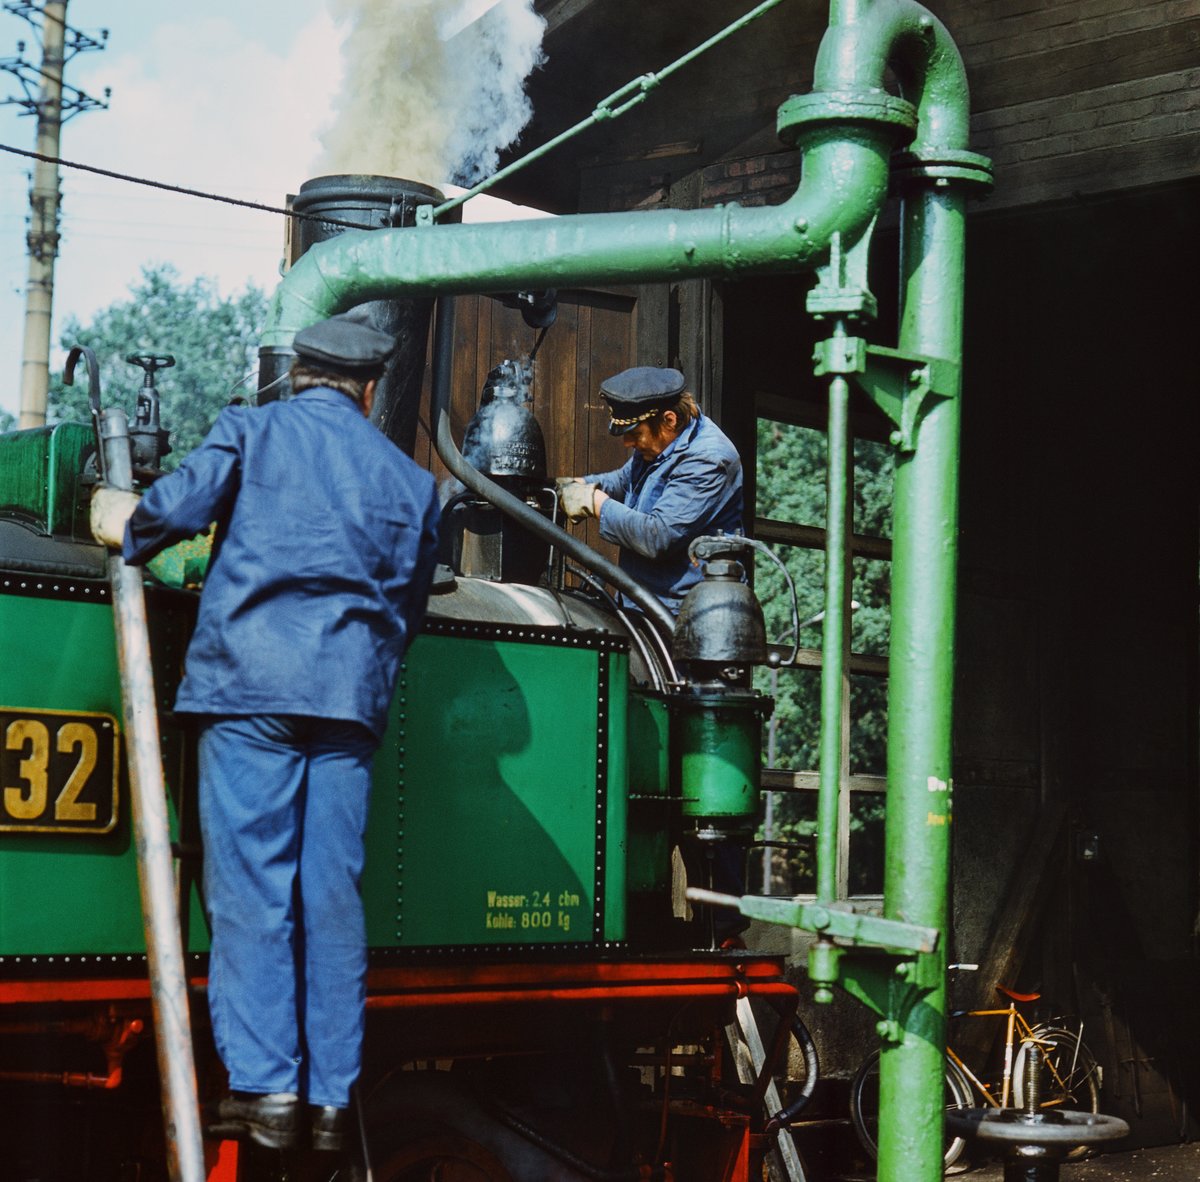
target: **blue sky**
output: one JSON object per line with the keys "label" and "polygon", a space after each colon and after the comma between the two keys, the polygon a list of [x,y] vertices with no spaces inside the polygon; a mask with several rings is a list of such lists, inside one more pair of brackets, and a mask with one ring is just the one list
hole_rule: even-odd
{"label": "blue sky", "polygon": [[[69,0],[68,24],[92,35],[108,28],[107,49],[78,55],[67,65],[66,81],[98,98],[111,86],[109,110],[76,115],[63,128],[60,156],[107,169],[275,206],[319,169],[321,138],[341,84],[343,32],[322,0],[205,0],[200,6],[171,0]],[[278,216],[165,193],[66,169],[62,170],[62,243],[56,269],[51,365],[61,369],[60,328],[71,313],[86,323],[96,310],[124,297],[144,266],[169,261],[187,278],[208,274],[227,295],[252,282],[270,292],[277,282],[284,227]],[[26,270],[25,240],[30,160],[0,151],[0,409],[17,411]],[[0,57],[14,57],[18,40],[27,41],[26,60],[38,60],[41,52],[26,21],[0,11]],[[34,119],[0,106],[0,143],[26,149],[34,148]],[[19,94],[17,79],[2,73],[0,96]],[[479,4],[479,0],[445,0],[447,6]]]}

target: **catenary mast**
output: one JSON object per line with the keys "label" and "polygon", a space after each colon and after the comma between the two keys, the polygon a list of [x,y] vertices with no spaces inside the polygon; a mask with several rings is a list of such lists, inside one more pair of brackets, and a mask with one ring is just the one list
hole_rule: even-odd
{"label": "catenary mast", "polygon": [[59,175],[58,166],[61,126],[72,114],[108,106],[63,82],[64,66],[79,51],[104,48],[108,30],[103,30],[99,41],[66,25],[67,0],[45,0],[40,4],[23,0],[5,0],[4,10],[23,17],[41,37],[42,57],[40,67],[24,59],[25,43],[18,42],[18,57],[0,61],[0,67],[17,77],[24,93],[0,101],[18,104],[37,118],[36,153],[30,195],[26,305],[20,390],[19,428],[39,427],[45,424],[49,378],[49,361],[55,261],[59,242]]}

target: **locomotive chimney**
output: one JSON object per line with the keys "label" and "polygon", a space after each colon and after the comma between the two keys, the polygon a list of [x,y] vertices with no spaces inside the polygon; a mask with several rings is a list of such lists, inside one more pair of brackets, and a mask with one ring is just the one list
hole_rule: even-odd
{"label": "locomotive chimney", "polygon": [[[293,248],[289,262],[294,262],[312,246],[345,232],[347,223],[367,229],[407,227],[415,223],[417,206],[442,203],[444,196],[438,189],[412,181],[373,175],[331,175],[311,179],[302,184],[292,206],[296,213],[308,216],[295,219],[292,232]],[[423,299],[373,300],[360,306],[368,310],[373,325],[397,338],[397,349],[378,386],[371,420],[409,456],[414,451],[418,410],[433,301]],[[289,348],[265,347],[260,350],[259,402],[266,402],[290,395],[287,373],[294,355]]]}

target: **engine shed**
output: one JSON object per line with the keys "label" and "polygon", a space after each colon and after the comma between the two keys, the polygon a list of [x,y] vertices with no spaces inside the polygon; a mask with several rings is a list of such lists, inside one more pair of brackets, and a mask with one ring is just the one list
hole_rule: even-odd
{"label": "engine shed", "polygon": [[[997,983],[1025,989],[1079,1015],[1104,1071],[1103,1109],[1131,1122],[1131,1144],[1163,1144],[1195,1137],[1197,937],[1197,398],[1186,342],[1198,311],[1193,277],[1200,262],[1200,110],[1195,93],[1200,16],[1193,4],[935,0],[928,6],[956,35],[971,84],[971,147],[993,159],[995,187],[968,207],[957,663],[954,710],[953,961],[980,965],[952,982],[957,1007],[987,1004]],[[740,444],[749,484],[771,468],[765,447],[774,432],[821,433],[823,414],[803,308],[809,277],[732,282],[707,279],[590,294],[564,307],[571,343],[547,341],[542,385],[552,470],[581,472],[606,452],[595,379],[627,363],[679,365],[706,408]],[[808,88],[825,6],[783,4],[721,45],[721,65],[703,56],[664,82],[640,110],[594,127],[512,177],[498,191],[556,213],[770,204],[796,184],[798,157],[775,136],[772,113],[784,97]],[[534,116],[521,145],[539,145],[587,116],[600,96],[679,57],[726,24],[729,6],[712,1],[540,0],[546,59],[529,82]],[[843,892],[871,895],[870,859],[882,857],[868,818],[884,772],[868,740],[844,764]],[[828,1074],[848,1076],[872,1036],[853,1006],[808,1010]],[[792,519],[761,489],[748,530],[793,555],[821,544],[823,521]],[[779,814],[795,813],[816,782],[801,740],[763,773]],[[887,675],[886,660],[868,643],[851,651],[846,704],[852,731]],[[879,227],[877,340],[893,340],[897,310],[886,302],[900,231],[884,217]],[[887,582],[888,542],[856,527],[853,562]],[[887,433],[865,402],[853,422],[866,451]],[[485,308],[475,339],[504,331]],[[983,1028],[962,1038],[984,1050],[995,1032]]]}

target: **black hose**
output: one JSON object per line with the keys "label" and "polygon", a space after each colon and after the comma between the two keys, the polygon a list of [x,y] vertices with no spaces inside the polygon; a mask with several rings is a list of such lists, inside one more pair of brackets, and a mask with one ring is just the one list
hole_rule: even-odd
{"label": "black hose", "polygon": [[616,565],[530,507],[467,463],[453,440],[449,417],[450,387],[453,353],[453,297],[443,297],[437,302],[432,381],[432,405],[435,449],[444,465],[466,487],[511,517],[520,524],[620,590],[642,610],[669,643],[676,621],[661,601]]}
{"label": "black hose", "polygon": [[770,1118],[765,1129],[768,1133],[788,1128],[796,1117],[810,1101],[814,1093],[819,1076],[819,1060],[815,1044],[810,1033],[797,1014],[791,1020],[792,1033],[801,1049],[805,1064],[805,1080],[800,1094],[792,1103]]}

